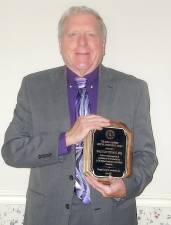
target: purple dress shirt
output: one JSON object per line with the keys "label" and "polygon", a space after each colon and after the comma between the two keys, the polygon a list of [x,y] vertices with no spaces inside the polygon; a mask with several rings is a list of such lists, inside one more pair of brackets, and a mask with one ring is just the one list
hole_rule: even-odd
{"label": "purple dress shirt", "polygon": [[[74,72],[67,68],[67,86],[68,98],[68,102],[70,117],[70,119],[71,125],[72,127],[76,120],[75,108],[76,96],[77,96],[78,88],[75,79],[78,75],[74,73]],[[95,69],[95,70],[88,74],[84,76],[87,80],[86,82],[86,86],[89,98],[91,114],[96,114],[97,112],[97,105],[98,85],[98,81],[99,67]],[[59,137],[58,151],[58,155],[62,155],[67,154],[71,149],[69,145],[67,148],[65,140],[65,133],[61,133],[61,134]]]}

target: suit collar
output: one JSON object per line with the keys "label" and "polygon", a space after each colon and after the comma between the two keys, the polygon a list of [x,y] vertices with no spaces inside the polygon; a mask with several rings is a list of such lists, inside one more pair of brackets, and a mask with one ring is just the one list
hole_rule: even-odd
{"label": "suit collar", "polygon": [[56,114],[56,118],[59,122],[58,123],[60,127],[61,131],[65,131],[69,129],[70,127],[70,120],[68,102],[67,88],[67,84],[66,67],[64,66],[60,67],[59,66],[56,70],[56,73],[51,76],[51,84],[52,90],[51,88],[52,94],[52,96],[54,104],[54,113]]}
{"label": "suit collar", "polygon": [[110,113],[113,111],[111,108],[113,104],[110,104],[113,102],[115,97],[117,84],[117,80],[115,76],[110,71],[110,70],[102,65],[100,66],[99,75],[99,87],[98,96],[97,113],[100,115],[110,119],[111,118],[114,116]]}

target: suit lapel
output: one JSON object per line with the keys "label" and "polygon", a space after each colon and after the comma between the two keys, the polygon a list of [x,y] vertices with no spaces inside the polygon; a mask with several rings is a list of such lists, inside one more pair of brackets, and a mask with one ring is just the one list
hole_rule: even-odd
{"label": "suit lapel", "polygon": [[111,74],[110,73],[108,69],[103,66],[100,67],[99,76],[99,80],[98,95],[97,114],[105,117],[109,119],[111,119],[114,117],[113,112],[113,105],[115,97],[117,86],[117,81],[115,77]]}
{"label": "suit lapel", "polygon": [[55,74],[52,75],[51,80],[51,85],[52,89],[51,90],[53,103],[54,111],[58,126],[61,128],[59,129],[64,131],[68,130],[70,127],[70,120],[68,104],[67,85],[66,71],[65,67],[61,67],[57,69]]}

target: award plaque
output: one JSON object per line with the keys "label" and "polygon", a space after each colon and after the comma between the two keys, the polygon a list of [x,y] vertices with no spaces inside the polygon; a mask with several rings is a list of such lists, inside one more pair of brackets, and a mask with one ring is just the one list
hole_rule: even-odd
{"label": "award plaque", "polygon": [[107,183],[108,181],[108,176],[110,175],[114,177],[120,178],[127,177],[131,175],[132,163],[132,158],[133,138],[133,134],[126,125],[121,122],[111,121],[111,125],[109,127],[105,127],[101,130],[96,130],[90,131],[84,141],[83,160],[83,170],[86,175],[92,175],[102,182]]}

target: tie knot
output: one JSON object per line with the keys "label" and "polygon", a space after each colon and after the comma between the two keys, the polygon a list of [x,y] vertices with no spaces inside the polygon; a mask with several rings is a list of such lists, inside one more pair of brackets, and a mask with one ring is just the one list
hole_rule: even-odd
{"label": "tie knot", "polygon": [[75,79],[78,87],[80,90],[80,88],[84,88],[86,85],[86,81],[87,79],[83,77],[80,77]]}

